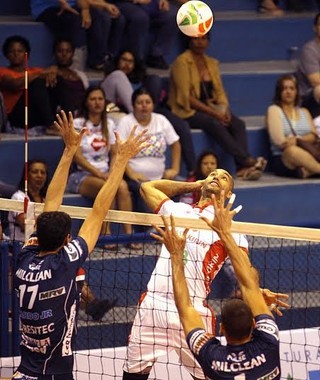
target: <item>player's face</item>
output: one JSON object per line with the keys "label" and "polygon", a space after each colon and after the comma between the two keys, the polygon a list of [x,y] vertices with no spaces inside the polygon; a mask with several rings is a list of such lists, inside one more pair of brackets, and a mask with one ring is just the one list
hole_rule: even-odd
{"label": "player's face", "polygon": [[20,66],[24,64],[24,55],[26,51],[24,46],[21,43],[17,42],[13,42],[9,47],[7,55],[7,57],[12,67],[13,66]]}
{"label": "player's face", "polygon": [[133,71],[135,63],[134,56],[129,52],[125,52],[120,56],[118,64],[118,69],[122,71],[127,75],[131,73]]}
{"label": "player's face", "polygon": [[287,79],[289,80],[284,80],[282,84],[281,99],[282,103],[290,105],[294,104],[297,94],[297,89],[296,82],[293,80]]}
{"label": "player's face", "polygon": [[204,179],[205,178],[210,174],[210,173],[216,169],[217,169],[217,158],[211,154],[209,155],[204,156],[201,162],[200,169]]}
{"label": "player's face", "polygon": [[216,169],[209,174],[205,180],[202,189],[202,196],[206,198],[211,198],[211,194],[219,195],[224,189],[226,197],[228,197],[231,195],[233,186],[233,180],[231,175],[226,171],[222,169]]}
{"label": "player's face", "polygon": [[150,118],[152,111],[153,113],[154,106],[152,98],[147,94],[140,94],[136,99],[134,105],[134,114],[136,118],[138,121],[143,120]]}
{"label": "player's face", "polygon": [[73,54],[74,54],[72,46],[67,42],[60,42],[56,48],[55,53],[55,57],[58,65],[61,66],[65,67],[69,67],[72,63]]}
{"label": "player's face", "polygon": [[28,184],[29,188],[35,191],[40,191],[44,186],[47,179],[47,169],[45,165],[43,163],[39,162],[34,162],[30,167],[28,173]]}
{"label": "player's face", "polygon": [[104,95],[102,91],[98,89],[91,92],[88,96],[86,103],[88,110],[89,114],[92,115],[100,114],[104,111],[106,104]]}

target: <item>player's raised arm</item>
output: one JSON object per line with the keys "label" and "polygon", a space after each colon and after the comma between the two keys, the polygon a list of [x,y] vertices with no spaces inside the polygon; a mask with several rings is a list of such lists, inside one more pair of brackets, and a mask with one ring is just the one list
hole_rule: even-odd
{"label": "player's raised arm", "polygon": [[53,177],[48,188],[43,211],[57,211],[61,205],[66,185],[70,167],[75,153],[79,145],[85,129],[82,129],[79,133],[74,129],[72,113],[70,111],[67,117],[64,111],[61,111],[60,115],[57,115],[57,120],[55,125],[64,141],[65,147],[62,155]]}
{"label": "player's raised arm", "polygon": [[183,236],[178,235],[175,226],[174,217],[170,215],[171,226],[169,226],[168,220],[165,216],[161,216],[164,223],[165,229],[162,229],[156,226],[152,226],[158,231],[159,235],[151,233],[153,237],[165,245],[170,254],[172,270],[172,276],[174,296],[175,302],[186,337],[189,332],[196,328],[205,328],[202,319],[199,314],[195,309],[192,304],[189,293],[185,276],[184,269],[183,255],[185,247],[188,230],[184,230]]}
{"label": "player's raised arm", "polygon": [[107,180],[99,192],[96,198],[93,206],[89,214],[83,224],[78,234],[87,242],[89,253],[93,250],[100,232],[102,223],[105,218],[117,191],[124,174],[125,169],[129,159],[137,155],[140,150],[148,146],[147,139],[148,139],[147,130],[135,135],[136,125],[132,130],[127,140],[122,142],[117,132],[115,132],[117,149],[116,155]]}
{"label": "player's raised arm", "polygon": [[200,189],[203,181],[189,182],[185,182],[169,180],[162,179],[160,180],[148,181],[142,183],[140,189],[140,193],[142,197],[150,209],[153,211],[157,210],[158,208],[165,199],[171,198],[176,195],[192,192]]}
{"label": "player's raised arm", "polygon": [[248,255],[241,250],[236,243],[231,233],[232,220],[234,216],[240,209],[231,210],[235,197],[234,193],[230,198],[226,207],[224,190],[219,197],[212,196],[215,213],[214,218],[211,222],[207,218],[203,218],[212,229],[217,232],[229,255],[238,280],[243,299],[250,307],[254,316],[261,314],[267,314],[272,315],[264,299],[259,286],[259,275],[256,269],[252,265]]}

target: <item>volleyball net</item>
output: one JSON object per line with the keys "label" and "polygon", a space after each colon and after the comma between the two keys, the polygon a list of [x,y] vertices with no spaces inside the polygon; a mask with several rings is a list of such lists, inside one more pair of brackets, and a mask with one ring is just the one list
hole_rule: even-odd
{"label": "volleyball net", "polygon": [[[123,364],[132,323],[136,314],[139,298],[146,288],[160,252],[161,245],[150,237],[151,224],[162,225],[162,220],[158,215],[108,211],[107,220],[113,223],[113,235],[101,237],[94,251],[86,263],[86,281],[96,299],[116,300],[115,306],[96,321],[83,308],[79,312],[74,373],[75,379],[121,379]],[[288,294],[291,308],[283,311],[283,317],[274,316],[280,329],[282,379],[320,380],[320,231],[315,229],[233,222],[233,232],[244,233],[248,237],[250,259],[255,267],[259,270],[261,287]],[[0,271],[1,294],[0,315],[1,321],[0,378],[10,378],[19,361],[19,320],[17,299],[12,289],[12,275],[15,258],[21,247],[21,242],[12,240],[1,242]],[[232,295],[235,287],[230,266],[227,262],[212,283],[208,301],[219,320],[222,301]],[[168,347],[168,354],[160,358],[154,366],[149,379],[160,379],[179,380],[191,378],[185,368],[179,364],[178,355]],[[73,218],[73,232],[75,235],[89,209],[78,207],[62,206],[61,210],[66,212]],[[193,229],[209,229],[204,221],[191,219],[176,218],[176,225]],[[23,202],[0,199],[0,209],[5,212],[14,210],[23,212]],[[128,236],[121,233],[121,226],[124,222],[145,227],[146,231]],[[32,204],[34,215],[38,215],[42,210],[43,204]],[[133,249],[133,242],[140,242],[142,247]]]}

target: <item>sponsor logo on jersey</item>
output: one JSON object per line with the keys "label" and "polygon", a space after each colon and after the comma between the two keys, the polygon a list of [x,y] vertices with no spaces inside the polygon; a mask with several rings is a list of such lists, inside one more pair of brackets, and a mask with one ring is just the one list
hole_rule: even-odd
{"label": "sponsor logo on jersey", "polygon": [[227,372],[225,373],[232,372],[238,372],[247,371],[260,366],[265,363],[266,363],[266,358],[264,354],[262,354],[254,357],[246,361],[242,362],[212,361],[212,369],[216,371]]}
{"label": "sponsor logo on jersey", "polygon": [[72,351],[71,342],[74,329],[76,314],[76,300],[71,307],[70,310],[70,315],[67,321],[67,330],[64,337],[62,345],[62,356],[70,356],[72,355]]}
{"label": "sponsor logo on jersey", "polygon": [[20,313],[20,317],[21,319],[32,320],[41,320],[49,318],[53,316],[52,309],[47,309],[49,310],[44,310],[40,313],[23,311]]}
{"label": "sponsor logo on jersey", "polygon": [[278,328],[276,324],[273,320],[269,319],[264,319],[257,321],[255,328],[255,329],[259,331],[264,332],[271,335],[278,340],[279,340],[279,333]]}
{"label": "sponsor logo on jersey", "polygon": [[47,337],[43,339],[34,339],[26,335],[22,332],[21,337],[22,339],[20,344],[24,346],[30,350],[30,351],[45,354],[47,350],[47,347],[51,345],[50,337]]}
{"label": "sponsor logo on jersey", "polygon": [[29,282],[35,282],[51,279],[52,277],[51,269],[46,270],[37,272],[38,273],[32,272],[28,272],[25,270],[21,268],[19,268],[16,272],[16,276],[20,279]]}
{"label": "sponsor logo on jersey", "polygon": [[75,261],[79,259],[79,254],[76,248],[73,244],[67,244],[64,248],[69,257],[69,259],[71,262]]}
{"label": "sponsor logo on jersey", "polygon": [[39,300],[49,299],[50,298],[54,298],[62,295],[66,293],[65,287],[62,287],[55,289],[44,292],[40,292],[39,295]]}
{"label": "sponsor logo on jersey", "polygon": [[271,380],[276,378],[280,373],[279,368],[277,367],[273,369],[269,374],[265,375],[264,376],[257,379],[258,380]]}
{"label": "sponsor logo on jersey", "polygon": [[42,335],[50,333],[54,331],[55,330],[54,323],[50,323],[50,324],[39,326],[35,326],[23,324],[21,324],[21,328],[22,332],[23,332],[30,335]]}
{"label": "sponsor logo on jersey", "polygon": [[32,271],[39,270],[37,271],[41,270],[41,266],[44,261],[45,260],[41,260],[38,264],[34,263],[29,264],[29,269]]}

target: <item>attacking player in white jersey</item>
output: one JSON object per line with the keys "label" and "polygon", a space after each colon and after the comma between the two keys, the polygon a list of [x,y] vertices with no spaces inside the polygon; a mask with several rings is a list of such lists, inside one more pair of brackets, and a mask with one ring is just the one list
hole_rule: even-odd
{"label": "attacking player in white jersey", "polygon": [[[163,246],[155,268],[148,283],[147,292],[141,296],[138,310],[133,325],[124,366],[123,380],[136,379],[143,380],[147,379],[154,363],[161,356],[167,355],[169,351],[176,350],[181,362],[195,379],[205,379],[202,369],[196,361],[186,342],[174,301],[170,255],[167,249]],[[233,178],[226,170],[216,169],[204,180],[191,183],[163,180],[146,182],[141,185],[141,193],[148,206],[160,215],[172,215],[182,217],[199,219],[201,217],[206,217],[211,220],[215,214],[211,199],[213,194],[219,195],[223,190],[227,198],[231,196],[233,188]],[[219,237],[214,231],[206,230],[190,230],[187,235],[184,256],[186,279],[193,306],[202,317],[206,330],[212,333],[215,331],[215,317],[212,309],[208,306],[206,299],[210,291],[211,283],[221,268],[227,257],[227,252]],[[201,189],[201,198],[197,205],[193,206],[178,202],[174,202],[170,198],[178,194],[191,192]],[[248,253],[248,243],[245,235],[233,234],[234,241],[244,252]]]}
{"label": "attacking player in white jersey", "polygon": [[[231,230],[232,218],[239,209],[230,210],[235,197],[231,197],[226,207],[224,193],[213,198],[215,214],[213,219],[204,218],[208,225],[217,232],[223,244],[229,255],[237,277],[243,300],[235,299],[227,301],[223,306],[221,316],[220,332],[225,335],[227,344],[223,346],[213,333],[208,333],[201,317],[194,307],[190,298],[186,279],[184,263],[184,249],[189,231],[185,229],[182,235],[177,232],[174,219],[171,214],[171,227],[165,217],[162,217],[164,222],[165,230],[155,227],[159,235],[152,234],[156,239],[165,244],[170,253],[172,268],[172,277],[175,301],[188,345],[203,369],[207,379],[220,380],[233,380],[237,379],[250,380],[280,380],[281,374],[279,348],[279,331],[271,312],[266,303],[259,287],[259,275],[250,262],[248,255],[244,254],[235,243]],[[283,302],[278,300],[278,305],[288,306]]]}

